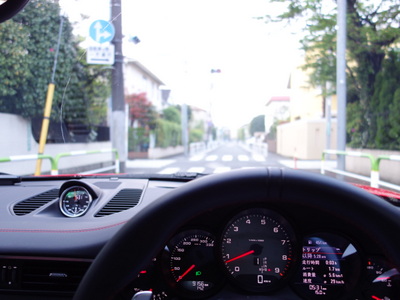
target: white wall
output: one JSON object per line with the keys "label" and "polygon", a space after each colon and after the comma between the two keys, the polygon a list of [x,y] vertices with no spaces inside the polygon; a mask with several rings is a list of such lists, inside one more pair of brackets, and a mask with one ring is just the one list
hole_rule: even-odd
{"label": "white wall", "polygon": [[[39,145],[34,139],[31,132],[31,126],[30,121],[16,115],[0,113],[0,157],[6,157],[18,155],[32,155],[38,153]],[[54,156],[60,153],[84,150],[90,150],[111,149],[111,142],[98,142],[96,143],[82,143],[60,144],[50,144],[46,145],[44,154]],[[60,158],[59,170],[65,169],[76,168],[88,165],[100,164],[106,162],[111,162],[112,158],[112,153],[106,153],[64,158]],[[18,175],[26,175],[33,174],[35,170],[36,160],[31,161],[15,162],[0,163],[0,172]],[[51,168],[49,161],[44,159],[42,166],[42,173],[50,172]]]}
{"label": "white wall", "polygon": [[290,117],[289,106],[290,105],[289,101],[275,101],[268,103],[265,110],[265,132],[269,134],[271,127],[275,121],[276,120],[282,120],[280,121],[286,120]]}
{"label": "white wall", "polygon": [[[326,123],[324,119],[318,120],[300,120],[281,125],[277,127],[277,153],[284,156],[290,157],[294,157],[301,159],[320,160],[322,156],[322,152],[326,147]],[[331,133],[331,148],[336,149],[336,120],[332,120]]]}
{"label": "white wall", "polygon": [[124,63],[124,79],[125,95],[128,95],[136,93],[146,93],[148,100],[159,110],[163,109],[161,90],[159,89],[160,85],[133,63]]}

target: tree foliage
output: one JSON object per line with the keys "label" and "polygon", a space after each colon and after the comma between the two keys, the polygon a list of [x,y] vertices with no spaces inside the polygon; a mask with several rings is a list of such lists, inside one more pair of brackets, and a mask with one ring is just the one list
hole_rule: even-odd
{"label": "tree foliage", "polygon": [[[379,120],[374,117],[374,109],[378,106],[388,108],[388,99],[382,99],[383,104],[376,104],[382,100],[375,93],[376,83],[378,75],[382,70],[384,61],[388,58],[388,53],[392,51],[400,41],[400,5],[398,0],[371,1],[367,0],[347,0],[347,55],[348,93],[347,97],[349,108],[354,114],[348,114],[348,136],[352,146],[363,147],[369,146],[376,147],[375,140],[375,134],[391,123],[384,120]],[[326,82],[331,81],[334,87],[336,68],[336,6],[336,1],[308,0],[269,0],[273,2],[287,3],[287,9],[278,16],[268,16],[268,20],[279,21],[289,21],[306,18],[307,22],[304,29],[305,35],[301,42],[306,54],[306,62],[303,69],[311,70],[310,83],[315,86],[321,86],[324,95],[330,92],[325,90]],[[382,147],[386,147],[385,138],[380,142],[378,137],[378,144]],[[372,131],[374,122],[383,124],[375,126],[375,131]]]}
{"label": "tree foliage", "polygon": [[156,146],[163,148],[170,147],[170,146],[174,147],[182,144],[182,132],[181,125],[180,110],[174,106],[170,106],[163,110],[161,118],[157,120],[157,123],[155,131],[156,135]]}
{"label": "tree foliage", "polygon": [[379,149],[400,149],[400,141],[399,137],[400,131],[399,125],[400,119],[400,109],[398,96],[400,92],[400,57],[397,53],[393,52],[383,61],[382,69],[377,76],[374,88],[374,94],[371,103],[371,125],[369,130],[370,134],[374,141],[373,145],[368,146],[374,146]]}
{"label": "tree foliage", "polygon": [[106,118],[106,100],[110,93],[109,72],[100,66],[87,65],[85,61],[84,50],[79,47],[79,39],[72,34],[72,26],[66,17],[60,17],[60,8],[57,0],[31,0],[24,10],[7,22],[0,24],[0,79],[2,83],[2,88],[0,92],[0,111],[17,114],[27,118],[40,117],[43,113],[48,85],[51,81],[61,18],[63,18],[62,34],[54,82],[56,86],[53,102],[52,119],[67,122],[94,123],[99,124],[104,122]]}
{"label": "tree foliage", "polygon": [[156,120],[158,116],[154,107],[147,97],[146,93],[142,92],[137,94],[132,94],[125,97],[125,101],[129,107],[129,116],[132,127],[136,120],[138,127],[147,127],[150,129],[154,129]]}
{"label": "tree foliage", "polygon": [[251,120],[249,130],[250,131],[250,135],[253,136],[255,132],[265,132],[265,117],[264,115],[260,115],[256,117]]}

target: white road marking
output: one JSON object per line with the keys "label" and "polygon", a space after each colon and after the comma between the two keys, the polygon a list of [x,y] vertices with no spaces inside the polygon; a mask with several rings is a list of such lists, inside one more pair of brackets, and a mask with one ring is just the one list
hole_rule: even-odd
{"label": "white road marking", "polygon": [[221,173],[226,172],[231,170],[231,168],[229,167],[219,167],[215,168],[213,173]]}
{"label": "white road marking", "polygon": [[231,155],[223,155],[222,160],[223,161],[232,161],[233,160],[233,156]]}
{"label": "white road marking", "polygon": [[129,168],[161,168],[165,166],[175,162],[175,160],[167,159],[137,159],[133,160],[128,160],[125,165]]}
{"label": "white road marking", "polygon": [[250,159],[248,155],[239,155],[238,158],[239,161],[249,161]]}
{"label": "white road marking", "polygon": [[157,173],[162,174],[173,174],[179,171],[181,169],[177,167],[168,167],[170,168],[166,168],[162,170],[159,172]]}
{"label": "white road marking", "polygon": [[208,161],[216,161],[218,157],[217,155],[210,155],[208,156],[207,156],[205,160]]}
{"label": "white road marking", "polygon": [[192,167],[188,169],[187,172],[199,173],[203,173],[205,170],[205,168],[203,167]]}
{"label": "white road marking", "polygon": [[189,158],[191,159],[188,160],[193,161],[199,161],[203,159],[204,159],[204,154],[202,155],[201,153],[200,155],[196,155]]}

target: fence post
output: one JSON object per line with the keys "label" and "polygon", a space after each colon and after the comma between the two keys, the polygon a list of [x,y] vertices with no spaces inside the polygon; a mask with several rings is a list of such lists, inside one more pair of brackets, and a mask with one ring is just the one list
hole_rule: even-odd
{"label": "fence post", "polygon": [[370,182],[371,187],[377,188],[379,187],[379,183],[380,177],[379,170],[380,158],[371,157],[371,174],[370,172],[371,184]]}
{"label": "fence post", "polygon": [[325,175],[325,167],[324,169],[325,163],[325,153],[326,155],[325,149],[322,153],[321,163],[320,172],[323,175]]}
{"label": "fence post", "polygon": [[117,150],[118,149],[112,149],[113,153],[114,151],[115,157],[115,171],[118,175],[120,172],[120,167],[119,154]]}

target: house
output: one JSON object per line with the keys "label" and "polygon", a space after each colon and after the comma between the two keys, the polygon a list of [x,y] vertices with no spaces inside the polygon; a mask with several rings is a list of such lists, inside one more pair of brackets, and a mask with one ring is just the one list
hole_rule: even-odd
{"label": "house", "polygon": [[290,104],[290,97],[288,96],[272,96],[268,101],[266,105],[265,114],[265,132],[268,134],[270,131],[271,127],[274,123],[276,121],[284,121],[290,118],[290,112],[289,108]]}
{"label": "house", "polygon": [[[284,156],[302,159],[308,159],[317,160],[321,158],[322,151],[328,147],[331,148],[336,148],[336,119],[337,111],[336,96],[333,96],[329,99],[322,95],[322,89],[311,86],[309,79],[309,73],[298,67],[290,74],[288,87],[290,98],[289,115],[290,113],[290,123],[282,124],[277,127],[277,153]],[[331,102],[330,109],[332,118],[327,119],[325,114],[326,101]]]}
{"label": "house", "polygon": [[168,100],[168,91],[160,88],[165,85],[163,81],[137,60],[127,58],[124,63],[124,79],[125,95],[129,95],[142,93],[146,93],[148,99],[156,108],[159,111],[166,107]]}

